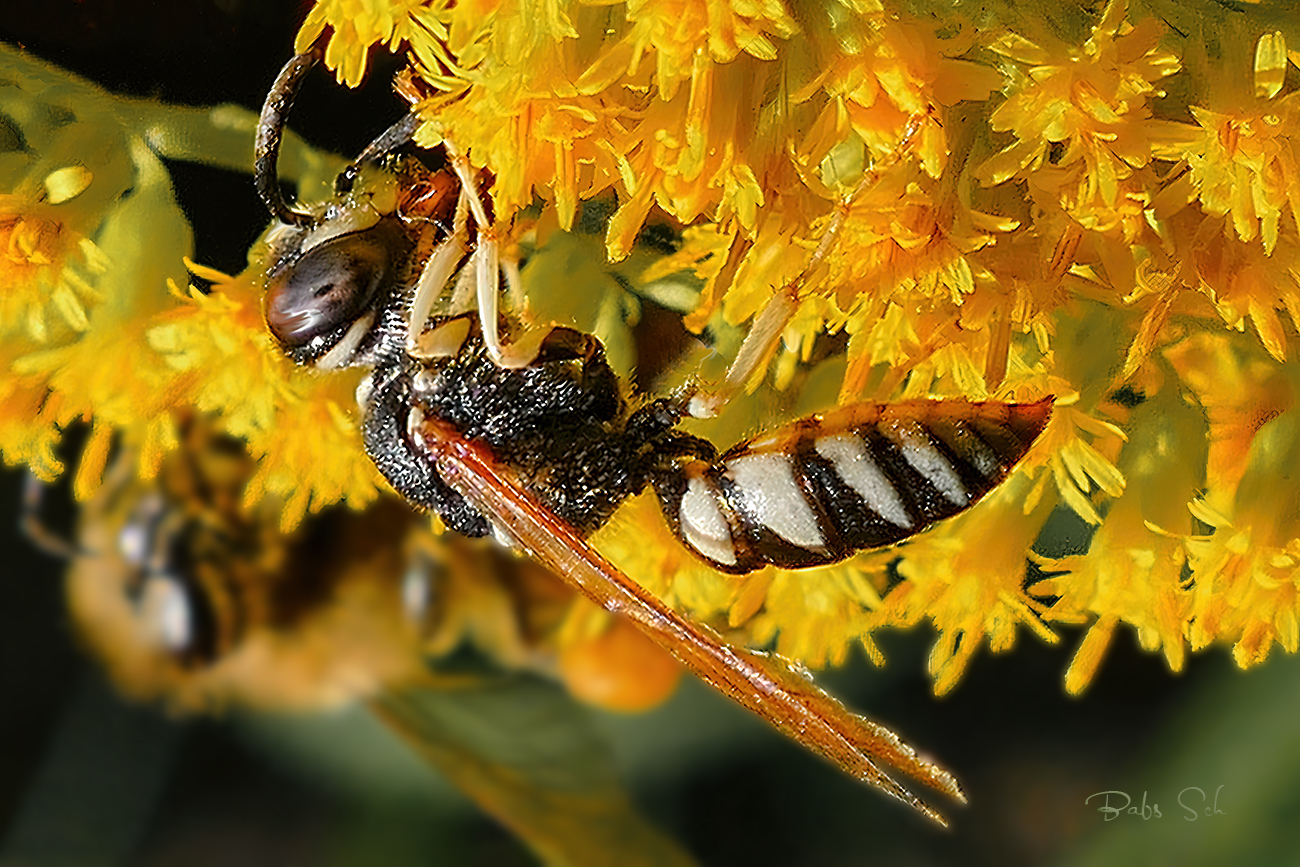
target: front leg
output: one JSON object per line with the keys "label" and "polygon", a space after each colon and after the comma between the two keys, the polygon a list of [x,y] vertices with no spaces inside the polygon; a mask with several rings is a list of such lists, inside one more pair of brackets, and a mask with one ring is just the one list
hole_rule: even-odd
{"label": "front leg", "polygon": [[507,359],[499,333],[499,277],[500,267],[498,241],[494,225],[487,215],[486,207],[478,191],[478,180],[466,156],[452,142],[443,140],[449,162],[460,181],[462,193],[467,199],[470,210],[475,220],[477,236],[475,250],[470,262],[475,279],[476,295],[484,346],[493,362],[502,367],[522,366]]}
{"label": "front leg", "polygon": [[425,325],[437,300],[464,258],[468,248],[467,212],[470,207],[467,194],[462,186],[455,213],[452,233],[437,245],[422,270],[412,298],[407,322],[405,346],[407,353],[413,357],[422,358],[419,341]]}

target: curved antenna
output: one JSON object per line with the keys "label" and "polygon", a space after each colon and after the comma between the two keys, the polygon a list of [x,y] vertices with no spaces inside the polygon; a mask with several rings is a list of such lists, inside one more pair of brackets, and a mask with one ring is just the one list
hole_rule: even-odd
{"label": "curved antenna", "polygon": [[305,213],[291,209],[285,200],[279,184],[277,162],[286,117],[301,84],[306,75],[315,65],[320,55],[319,47],[313,47],[309,51],[291,58],[281,70],[267,96],[260,116],[255,143],[254,180],[258,194],[273,216],[288,225],[307,226],[313,218]]}
{"label": "curved antenna", "polygon": [[370,163],[378,160],[402,147],[413,140],[413,136],[421,121],[420,116],[413,110],[386,130],[366,147],[337,177],[335,183],[335,195],[343,195],[351,191],[362,167]]}

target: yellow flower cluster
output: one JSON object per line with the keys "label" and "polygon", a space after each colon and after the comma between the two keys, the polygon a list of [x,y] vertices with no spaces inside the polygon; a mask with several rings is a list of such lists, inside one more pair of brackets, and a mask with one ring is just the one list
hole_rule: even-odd
{"label": "yellow flower cluster", "polygon": [[[138,450],[141,477],[153,477],[165,453],[178,447],[177,425],[188,410],[219,414],[224,431],[247,440],[260,465],[247,493],[251,503],[270,493],[283,501],[282,526],[292,528],[306,512],[343,499],[360,508],[378,496],[378,475],[363,454],[354,421],[348,414],[357,375],[309,376],[294,368],[273,345],[265,331],[254,274],[234,279],[188,262],[193,238],[160,156],[198,156],[208,162],[247,171],[251,166],[250,139],[256,117],[224,107],[205,112],[117,98],[10,50],[0,56],[0,112],[19,121],[25,145],[0,152],[0,231],[7,254],[0,258],[0,360],[7,373],[0,381],[0,451],[9,464],[25,464],[47,480],[64,471],[54,451],[64,429],[78,420],[91,423],[90,435],[76,468],[73,491],[84,501],[96,491],[114,446]],[[290,141],[306,187],[320,191],[339,168]],[[177,288],[189,282],[187,272],[216,284],[209,294]],[[318,447],[305,452],[297,445],[305,440]],[[329,461],[319,462],[320,451],[333,453]]]}
{"label": "yellow flower cluster", "polygon": [[[1300,143],[1294,53],[1264,19],[1224,31],[1219,55],[1137,5],[1113,0],[1092,20],[1075,6],[1038,12],[981,3],[978,12],[866,0],[472,0],[319,0],[299,33],[299,51],[323,40],[325,62],[345,85],[358,84],[375,45],[407,53],[401,92],[422,116],[421,142],[449,142],[495,178],[490,193],[501,236],[518,242],[531,227],[541,245],[522,275],[533,299],[560,294],[548,249],[575,242],[581,203],[615,199],[602,250],[637,285],[689,284],[699,288],[684,322],[725,342],[781,294],[795,304],[765,381],[704,432],[720,443],[834,403],[934,396],[1018,401],[1056,395],[1052,424],[1014,477],[973,510],[905,544],[817,572],[720,576],[690,558],[664,528],[651,498],[637,499],[594,541],[633,576],[694,615],[815,666],[840,661],[856,643],[879,661],[874,630],[929,621],[939,634],[929,664],[938,692],[953,688],[978,648],[1009,649],[1022,629],[1054,642],[1054,624],[1089,624],[1065,682],[1078,692],[1093,678],[1119,623],[1178,670],[1191,650],[1227,643],[1242,666],[1261,661],[1274,643],[1297,650],[1300,502],[1291,480],[1296,458],[1295,335],[1300,319]],[[260,320],[255,275],[217,280],[212,292],[153,293],[180,261],[125,273],[104,229],[114,170],[62,155],[56,142],[36,142],[43,159],[3,178],[10,194],[0,200],[0,330],[10,376],[0,384],[0,447],[6,460],[57,473],[51,449],[60,428],[79,416],[94,420],[78,490],[92,490],[114,430],[141,441],[146,472],[176,440],[165,407],[183,405],[218,414],[261,462],[247,498],[283,497],[285,526],[329,501],[365,505],[380,488],[360,449],[349,397],[355,375],[304,375],[273,351]],[[655,260],[636,242],[648,219],[681,226],[681,248]],[[618,355],[624,305],[600,298],[587,321]],[[126,130],[131,166],[115,167],[141,193],[153,169]]]}

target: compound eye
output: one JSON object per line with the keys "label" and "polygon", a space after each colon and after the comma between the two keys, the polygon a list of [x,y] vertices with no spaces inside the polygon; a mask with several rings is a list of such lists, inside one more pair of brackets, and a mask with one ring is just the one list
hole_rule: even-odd
{"label": "compound eye", "polygon": [[210,664],[216,659],[218,639],[215,614],[209,602],[196,585],[178,577],[164,573],[147,575],[139,589],[137,609],[142,624],[151,642],[186,666]]}
{"label": "compound eye", "polygon": [[373,228],[340,236],[325,242],[307,252],[291,266],[273,279],[267,295],[266,319],[272,333],[287,349],[299,348],[361,317],[369,307],[394,268],[396,249],[392,231],[381,224]]}

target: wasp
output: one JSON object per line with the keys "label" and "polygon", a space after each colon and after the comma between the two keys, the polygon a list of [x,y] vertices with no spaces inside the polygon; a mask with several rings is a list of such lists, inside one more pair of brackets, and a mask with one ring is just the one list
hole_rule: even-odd
{"label": "wasp", "polygon": [[[414,147],[414,111],[381,135],[338,177],[335,198],[304,211],[288,207],[275,176],[278,141],[297,86],[316,61],[311,51],[288,62],[268,96],[259,125],[254,180],[276,222],[268,236],[264,301],[267,326],[287,355],[300,364],[324,368],[359,366],[371,371],[357,392],[366,450],[392,487],[411,503],[437,514],[448,528],[471,537],[492,536],[535,557],[604,607],[628,618],[701,678],[819,754],[940,821],[941,817],[879,767],[886,763],[960,800],[962,791],[949,773],[919,758],[889,730],[850,712],[785,661],[727,645],[708,628],[681,617],[626,576],[585,541],[627,498],[651,487],[675,536],[695,555],[723,572],[744,573],[762,567],[803,568],[837,562],[862,549],[894,544],[968,508],[1003,479],[1027,451],[1050,417],[1051,399],[1029,404],[953,401],[860,404],[808,418],[724,450],[679,428],[684,419],[714,414],[727,396],[694,387],[632,406],[597,337],[563,326],[523,333],[498,309],[504,273],[494,223],[483,195],[490,183],[449,140],[433,151]],[[746,382],[784,326],[779,313],[761,315],[728,375],[728,383]],[[368,172],[383,179],[384,193],[364,189],[357,179]]]}

